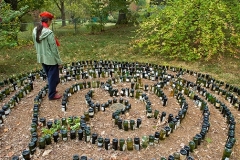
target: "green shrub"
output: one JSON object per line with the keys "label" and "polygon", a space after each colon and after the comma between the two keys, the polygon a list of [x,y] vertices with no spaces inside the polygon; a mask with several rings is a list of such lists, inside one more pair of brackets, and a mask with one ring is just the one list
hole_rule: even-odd
{"label": "green shrub", "polygon": [[85,24],[85,25],[87,29],[88,30],[89,30],[91,34],[94,34],[98,32],[102,31],[104,26],[102,24],[93,22],[92,22]]}
{"label": "green shrub", "polygon": [[135,41],[135,48],[149,55],[154,55],[159,54],[171,58],[177,58],[189,61],[202,58],[206,60],[211,59],[214,55],[227,54],[235,55],[239,54],[240,38],[239,40],[240,32],[240,13],[239,15],[240,6],[238,0],[228,1],[222,1],[214,0],[210,1],[200,0],[168,0],[165,7],[153,6],[148,9],[149,17],[143,17],[143,21],[140,25],[140,28],[137,32],[137,36],[138,40]]}
{"label": "green shrub", "polygon": [[24,12],[28,7],[26,6],[18,11],[15,11],[11,10],[11,9],[10,5],[9,5],[3,1],[0,4],[0,13],[1,17],[0,28],[0,48],[8,47],[12,47],[17,45],[18,43],[18,38],[17,38],[20,27],[20,22],[18,17],[19,17],[24,14]]}

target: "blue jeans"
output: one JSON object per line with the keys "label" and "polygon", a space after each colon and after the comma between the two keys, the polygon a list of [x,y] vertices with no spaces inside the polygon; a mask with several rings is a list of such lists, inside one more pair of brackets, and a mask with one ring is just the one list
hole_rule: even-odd
{"label": "blue jeans", "polygon": [[48,80],[48,98],[51,99],[55,96],[56,92],[56,88],[60,81],[59,78],[59,71],[58,64],[54,65],[47,65],[43,63],[42,62],[42,66],[44,70],[46,73]]}

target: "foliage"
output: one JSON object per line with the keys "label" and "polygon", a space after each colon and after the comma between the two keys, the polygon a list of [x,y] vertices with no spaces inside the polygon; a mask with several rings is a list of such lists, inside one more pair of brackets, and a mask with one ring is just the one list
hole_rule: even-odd
{"label": "foliage", "polygon": [[208,137],[206,139],[207,143],[211,143],[212,141],[212,139]]}
{"label": "foliage", "polygon": [[[117,20],[113,19],[108,19],[108,15],[113,15],[113,13],[121,11],[122,12],[129,15],[128,20],[132,21],[136,18],[136,13],[133,14],[135,15],[131,15],[128,8],[130,3],[134,1],[139,2],[135,0],[127,0],[122,1],[114,0],[105,1],[97,0],[84,0],[80,1],[76,0],[54,0],[54,3],[48,3],[49,5],[47,6],[45,5],[44,9],[54,13],[58,17],[62,19],[63,19],[63,12],[66,19],[71,19],[71,22],[75,22],[75,20],[83,20],[89,19],[89,24],[87,25],[89,29],[96,29],[97,27],[101,31],[105,30],[104,29],[104,24],[105,24],[110,21],[114,22]],[[144,5],[145,4],[144,0],[141,0],[140,5]],[[50,1],[45,0],[45,4]],[[98,22],[97,25],[93,23]],[[95,30],[93,31],[89,30],[93,33]],[[93,25],[92,27],[90,26]]]}
{"label": "foliage", "polygon": [[125,0],[117,1],[119,0],[109,0],[109,6],[111,11],[117,11],[122,10],[127,11],[128,9],[127,10],[129,3],[130,5],[131,1]]}
{"label": "foliage", "polygon": [[19,31],[20,28],[19,17],[23,15],[27,9],[28,7],[29,6],[25,6],[18,11],[11,10],[11,6],[3,1],[1,2],[0,3],[0,13],[1,17],[0,26],[0,48],[7,47],[12,47],[17,45],[17,35]]}
{"label": "foliage", "polygon": [[88,22],[90,23],[86,23],[85,25],[88,31],[90,31],[91,34],[94,34],[98,32],[102,31],[103,26],[99,23],[93,22]]}
{"label": "foliage", "polygon": [[51,1],[49,0],[36,0],[38,1],[34,0],[6,0],[4,1],[10,5],[12,10],[18,10],[26,6],[28,6],[28,9],[26,13],[30,11],[34,11],[34,10],[44,7],[45,4],[48,4],[45,2]]}
{"label": "foliage", "polygon": [[[141,52],[133,52],[133,45],[130,43],[133,39],[135,35],[135,31],[139,26],[124,26],[106,25],[105,28],[106,32],[92,35],[87,34],[86,26],[79,26],[77,34],[74,32],[74,28],[70,28],[66,29],[61,27],[54,31],[61,44],[59,48],[61,59],[62,57],[63,62],[73,62],[92,59],[95,60],[103,59],[108,60],[147,63],[163,65],[168,65],[185,68],[191,70],[202,73],[207,73],[211,75],[215,78],[223,81],[240,87],[240,76],[239,72],[240,68],[240,56],[235,56],[233,57],[225,54],[220,57],[217,57],[208,61],[200,61],[190,62],[178,60],[170,60],[160,55],[150,56]],[[0,62],[1,66],[0,73],[0,81],[11,76],[13,74],[25,73],[34,70],[42,69],[41,64],[36,63],[36,51],[32,43],[31,45],[18,46],[10,49],[0,49]],[[31,40],[32,38],[30,32],[19,32],[19,41]]]}
{"label": "foliage", "polygon": [[47,129],[49,128],[42,128],[43,137],[46,135],[53,135],[54,131],[55,132],[57,131],[53,128]]}
{"label": "foliage", "polygon": [[41,8],[45,6],[49,0],[36,0],[38,1],[34,0],[20,0],[16,1],[18,2],[18,8],[21,8],[26,5],[29,7],[28,10],[29,11],[33,11],[37,9]]}
{"label": "foliage", "polygon": [[136,2],[139,7],[143,7],[147,5],[146,0],[139,0]]}
{"label": "foliage", "polygon": [[42,128],[42,130],[43,136],[48,135],[46,134],[53,135],[54,132],[56,132],[60,131],[61,127],[60,121],[58,120],[54,123],[53,123],[52,127],[50,129],[46,128]]}
{"label": "foliage", "polygon": [[45,127],[43,128],[42,129],[43,136],[48,135],[46,134],[51,135],[53,135],[54,132],[60,132],[60,130],[69,130],[67,129],[75,130],[79,129],[80,125],[80,118],[78,117],[70,117],[67,119],[67,123],[66,126],[62,124],[61,124],[60,120],[56,120],[53,124],[51,128],[49,129]]}
{"label": "foliage", "polygon": [[91,22],[86,25],[89,30],[93,33],[101,31],[104,31],[104,25],[106,24],[108,15],[109,9],[108,3],[105,3],[99,0],[98,1],[92,0],[91,0],[90,11],[89,10],[91,19],[90,21]]}
{"label": "foliage", "polygon": [[142,52],[151,55],[157,55],[157,54],[166,56],[170,58],[177,58],[189,61],[203,58],[207,60],[211,59],[214,55],[224,54],[239,55],[239,50],[240,40],[239,36],[240,32],[240,24],[239,26],[240,16],[239,11],[240,7],[239,2],[236,0],[230,2],[222,0],[214,0],[210,1],[200,0],[168,0],[165,7],[159,6],[151,6],[146,12],[150,15],[147,17],[143,17],[144,21],[140,26],[140,28],[137,32],[137,36],[138,40],[135,41],[135,47]]}
{"label": "foliage", "polygon": [[116,24],[127,24],[128,20],[127,22],[127,18],[126,14],[130,12],[129,11],[128,6],[130,5],[131,1],[125,0],[117,1],[119,0],[109,0],[109,5],[111,9],[111,11],[118,11],[119,13],[118,19]]}
{"label": "foliage", "polygon": [[67,0],[53,0],[54,3],[57,7],[60,12],[61,16],[60,15],[62,22],[62,27],[66,26],[66,12],[65,8],[67,8],[65,6],[67,2]]}
{"label": "foliage", "polygon": [[48,3],[49,5],[45,7],[44,8],[55,14],[58,17],[62,19],[62,26],[66,26],[66,19],[71,19],[71,22],[75,22],[77,20],[81,19],[85,19],[88,17],[89,13],[90,0],[80,0],[82,1],[76,0],[54,0],[53,3],[50,1],[52,3]]}
{"label": "foliage", "polygon": [[109,9],[110,13],[117,11],[118,11],[118,19],[116,23],[117,24],[127,24],[129,22],[134,23],[138,22],[136,21],[138,16],[138,15],[136,11],[131,11],[130,8],[129,9],[131,3],[137,4],[139,6],[136,8],[141,7],[146,5],[146,1],[144,0],[120,0],[122,1],[114,0],[109,0]]}
{"label": "foliage", "polygon": [[68,14],[69,14],[72,19],[79,17],[82,18],[80,19],[87,18],[89,15],[89,11],[91,6],[90,1],[91,0],[80,0],[82,1],[74,0],[68,0],[68,2],[66,4],[66,10]]}
{"label": "foliage", "polygon": [[[79,129],[80,127],[80,118],[79,117],[75,117],[74,116],[73,121],[70,126],[71,131],[72,130],[76,130],[75,131]],[[70,123],[69,122],[69,124],[70,124]]]}
{"label": "foliage", "polygon": [[33,18],[30,14],[26,14],[20,18],[21,23],[20,27],[20,31],[23,32],[23,31],[27,31],[28,27],[28,23],[32,23],[33,22]]}
{"label": "foliage", "polygon": [[150,5],[165,5],[166,4],[166,0],[150,0]]}

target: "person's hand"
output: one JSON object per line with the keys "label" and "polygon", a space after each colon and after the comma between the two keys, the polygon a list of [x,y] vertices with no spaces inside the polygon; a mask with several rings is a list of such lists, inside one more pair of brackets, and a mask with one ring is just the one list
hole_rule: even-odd
{"label": "person's hand", "polygon": [[62,68],[63,66],[62,65],[58,65],[58,68]]}

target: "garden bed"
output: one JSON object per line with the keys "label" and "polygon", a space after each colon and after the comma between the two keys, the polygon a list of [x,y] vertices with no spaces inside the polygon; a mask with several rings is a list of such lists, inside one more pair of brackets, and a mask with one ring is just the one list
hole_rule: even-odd
{"label": "garden bed", "polygon": [[[161,140],[153,145],[150,145],[146,148],[141,148],[138,152],[135,148],[131,151],[127,150],[123,151],[111,149],[107,150],[103,147],[98,147],[97,144],[92,144],[83,140],[74,139],[70,139],[69,134],[67,142],[60,139],[56,144],[52,139],[52,144],[46,146],[44,150],[37,147],[35,152],[31,157],[36,160],[47,159],[72,159],[73,155],[78,154],[80,157],[84,155],[95,160],[102,159],[160,159],[161,156],[166,157],[180,151],[185,145],[189,145],[195,135],[200,133],[203,120],[203,113],[192,98],[185,94],[184,96],[188,105],[188,109],[186,115],[182,120],[180,126],[175,129],[165,140]],[[166,119],[170,113],[176,116],[181,108],[179,103],[172,93],[173,87],[169,84],[161,88],[161,89],[168,98],[167,105],[163,106],[162,102],[157,95],[150,90],[150,86],[154,85],[157,82],[143,78],[141,83],[150,85],[148,91],[142,89],[142,92],[146,94],[151,102],[152,111],[158,110],[160,114],[157,118],[147,118],[146,111],[146,105],[143,100],[136,99],[135,97],[123,96],[122,98],[131,104],[131,109],[124,114],[120,114],[120,118],[124,120],[133,120],[142,119],[142,126],[133,130],[124,131],[123,129],[119,129],[118,126],[113,124],[112,117],[113,112],[111,107],[107,107],[104,112],[100,110],[90,120],[87,124],[91,129],[91,133],[97,133],[98,137],[109,138],[112,144],[112,138],[123,139],[139,137],[153,135],[164,127],[168,125],[167,122],[160,122],[160,116],[162,112],[166,112]],[[47,82],[39,79],[32,82],[34,90],[25,96],[11,111],[9,115],[4,121],[4,125],[0,129],[0,144],[1,146],[0,159],[7,159],[15,155],[21,156],[23,150],[28,149],[28,145],[31,140],[31,135],[30,131],[32,120],[34,102],[34,98],[38,95],[39,91],[45,86]],[[62,100],[49,101],[46,95],[44,98],[39,109],[39,118],[44,117],[48,121],[59,120],[73,116],[81,117],[90,107],[86,104],[85,96],[90,90],[94,90],[93,101],[102,104],[115,98],[119,101],[122,96],[114,97],[110,97],[109,92],[100,87],[98,88],[90,88],[82,89],[69,96],[66,112],[62,112]],[[223,154],[225,144],[227,139],[228,127],[227,121],[215,106],[207,101],[203,96],[196,92],[200,98],[207,102],[210,113],[210,127],[205,137],[194,151],[189,155],[195,159],[203,160],[208,159],[221,159]],[[239,128],[240,112],[235,108],[222,96],[217,94],[209,88],[204,88],[227,106],[235,117],[236,125],[235,137],[238,141],[240,137]],[[60,84],[57,89],[60,94],[64,93],[66,89],[77,83],[85,81],[80,79],[75,81],[71,80]],[[120,82],[112,85],[113,88],[117,88],[120,94],[121,88],[131,88],[131,82]],[[239,150],[239,145],[237,140],[230,158],[236,160],[240,157]],[[186,72],[181,78],[196,83],[197,76]],[[86,81],[96,81],[107,82],[109,78],[97,78],[87,79]],[[42,136],[41,130],[43,127],[39,122],[38,131],[38,137]],[[8,102],[11,97],[11,95],[2,100],[2,105]],[[176,72],[167,69],[167,73],[176,76]],[[17,91],[11,92],[13,96]]]}

